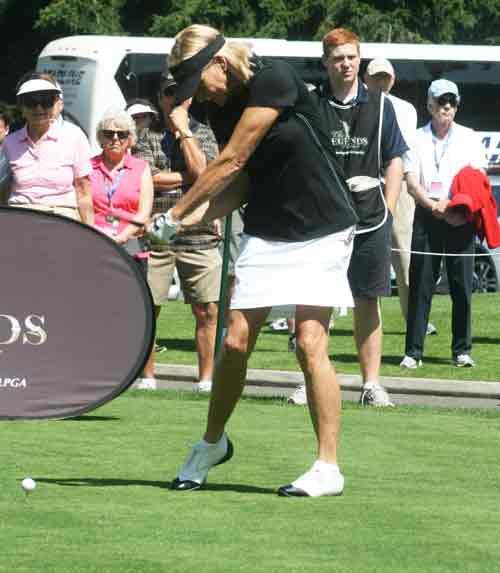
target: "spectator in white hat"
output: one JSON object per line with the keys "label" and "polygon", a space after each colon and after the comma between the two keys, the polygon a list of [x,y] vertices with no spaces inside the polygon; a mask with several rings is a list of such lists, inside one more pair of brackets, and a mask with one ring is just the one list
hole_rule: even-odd
{"label": "spectator in white hat", "polygon": [[[409,277],[410,252],[411,244],[411,232],[415,207],[414,199],[409,195],[405,181],[403,181],[398,201],[393,216],[392,239],[392,248],[397,250],[392,251],[391,260],[396,276],[398,287],[398,292],[402,314],[406,322],[408,309]],[[375,58],[369,62],[363,79],[370,89],[379,89],[385,93],[393,105],[399,127],[407,144],[410,148],[415,137],[417,126],[417,113],[415,107],[410,103],[389,93],[396,82],[396,74],[390,61],[383,58]]]}
{"label": "spectator in white hat", "polygon": [[66,129],[57,119],[61,110],[61,88],[51,75],[34,72],[22,77],[17,88],[17,100],[27,124],[21,129],[8,135],[4,142],[3,148],[9,161],[13,177],[8,200],[9,205],[31,208],[62,215],[94,225],[94,216],[89,176],[92,170],[90,162],[91,152],[87,141],[80,129]]}
{"label": "spectator in white hat", "polygon": [[135,122],[139,138],[141,130],[150,128],[153,122],[158,116],[158,112],[153,105],[153,104],[146,99],[136,98],[127,102],[126,111],[131,115]]}
{"label": "spectator in white hat", "polygon": [[486,154],[479,135],[471,129],[454,122],[460,100],[458,85],[446,79],[437,79],[429,85],[427,107],[431,117],[430,123],[418,129],[407,175],[408,189],[415,199],[416,205],[412,238],[412,252],[410,264],[410,288],[405,350],[405,355],[400,364],[402,368],[415,369],[422,365],[425,336],[435,283],[439,275],[442,257],[415,253],[447,253],[445,260],[452,301],[452,339],[451,350],[453,363],[458,367],[472,367],[471,305],[474,241],[474,224],[463,220],[459,225],[447,220],[447,210],[453,178],[463,167],[470,166],[477,169],[487,169]]}

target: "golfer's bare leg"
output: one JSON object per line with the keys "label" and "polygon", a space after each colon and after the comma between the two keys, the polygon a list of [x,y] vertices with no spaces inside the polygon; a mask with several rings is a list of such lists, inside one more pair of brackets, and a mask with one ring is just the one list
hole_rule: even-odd
{"label": "golfer's bare leg", "polygon": [[357,348],[363,382],[378,380],[380,371],[382,347],[382,323],[380,309],[379,298],[356,298],[353,311],[354,323],[354,337]]}
{"label": "golfer's bare leg", "polygon": [[195,318],[195,341],[197,350],[199,371],[199,375],[198,380],[203,381],[212,380],[214,365],[214,356],[218,306],[214,301],[209,303],[192,303],[192,312]]}
{"label": "golfer's bare leg", "polygon": [[230,310],[228,329],[224,344],[222,357],[215,367],[214,386],[213,384],[210,400],[206,432],[203,438],[210,443],[214,443],[218,441],[232,412],[242,393],[246,377],[248,360],[254,347],[259,331],[269,312],[269,307],[264,309]]}
{"label": "golfer's bare leg", "polygon": [[297,356],[305,378],[309,410],[318,442],[318,459],[330,463],[336,463],[337,445],[340,433],[341,407],[341,395],[334,368],[328,357],[328,332],[331,309],[324,307],[318,307],[296,306],[296,324]]}

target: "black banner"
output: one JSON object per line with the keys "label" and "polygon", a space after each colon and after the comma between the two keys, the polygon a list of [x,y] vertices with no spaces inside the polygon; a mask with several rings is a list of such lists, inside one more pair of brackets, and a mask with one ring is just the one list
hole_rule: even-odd
{"label": "black banner", "polygon": [[89,411],[116,397],[128,387],[140,374],[154,342],[154,314],[150,292],[137,264],[118,244],[94,229],[64,217],[21,208],[0,207],[0,419],[36,419],[72,417]]}

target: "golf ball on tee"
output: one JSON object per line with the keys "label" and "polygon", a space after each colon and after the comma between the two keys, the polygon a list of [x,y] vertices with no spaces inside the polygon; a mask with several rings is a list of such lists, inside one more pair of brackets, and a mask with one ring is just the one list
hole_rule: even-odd
{"label": "golf ball on tee", "polygon": [[33,479],[28,477],[22,480],[21,485],[22,489],[26,492],[28,492],[33,491],[36,487],[36,483]]}

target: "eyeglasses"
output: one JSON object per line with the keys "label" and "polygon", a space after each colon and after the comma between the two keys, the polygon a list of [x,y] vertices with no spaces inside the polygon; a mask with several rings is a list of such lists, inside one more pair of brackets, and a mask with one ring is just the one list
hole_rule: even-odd
{"label": "eyeglasses", "polygon": [[138,120],[150,118],[151,117],[152,119],[153,114],[151,113],[137,113],[139,114],[135,114],[132,116],[134,120]]}
{"label": "eyeglasses", "polygon": [[457,107],[458,103],[458,100],[456,95],[451,93],[445,93],[437,98],[437,103],[438,101],[439,106],[443,107],[449,104],[453,107]]}
{"label": "eyeglasses", "polygon": [[162,92],[165,97],[171,97],[175,96],[176,88],[175,84],[171,86],[168,86],[163,89]]}
{"label": "eyeglasses", "polygon": [[125,140],[129,137],[130,133],[129,131],[121,130],[102,130],[101,133],[105,139],[113,140],[116,135],[120,141],[124,141]]}
{"label": "eyeglasses", "polygon": [[40,106],[45,109],[51,108],[56,102],[59,97],[57,94],[31,93],[20,96],[20,102],[22,106],[29,108],[34,108]]}

